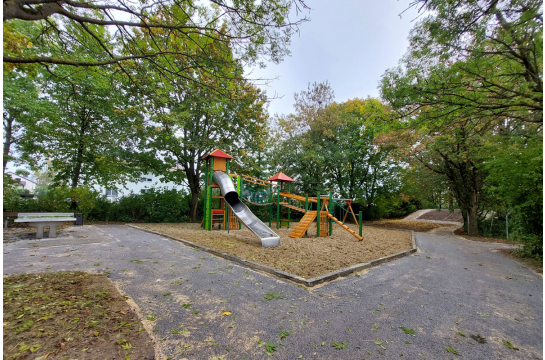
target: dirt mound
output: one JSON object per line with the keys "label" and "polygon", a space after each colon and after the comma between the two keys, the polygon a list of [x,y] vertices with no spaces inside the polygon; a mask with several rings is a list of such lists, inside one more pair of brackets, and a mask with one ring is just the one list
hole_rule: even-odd
{"label": "dirt mound", "polygon": [[456,209],[452,212],[446,208],[441,210],[431,210],[417,218],[423,220],[447,221],[459,222],[463,222],[463,218],[460,210]]}

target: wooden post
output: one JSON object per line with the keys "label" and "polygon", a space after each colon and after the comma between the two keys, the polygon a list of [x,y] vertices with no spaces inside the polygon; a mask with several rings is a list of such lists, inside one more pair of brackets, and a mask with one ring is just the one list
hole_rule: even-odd
{"label": "wooden post", "polygon": [[[308,199],[308,194],[305,194],[305,215],[308,211],[308,204],[309,206]],[[309,235],[308,234],[308,230],[306,231],[305,232],[305,236]]]}
{"label": "wooden post", "polygon": [[[291,210],[292,209],[288,208],[288,230],[290,227],[290,220]],[[291,193],[291,183],[288,183],[288,193]],[[288,204],[289,202],[289,197],[288,199]]]}
{"label": "wooden post", "polygon": [[277,194],[277,217],[276,228],[279,229],[280,215],[280,197],[281,185],[280,187]]}
{"label": "wooden post", "polygon": [[317,195],[317,237],[320,237],[320,210],[321,206],[320,201],[320,192],[318,192]]}
{"label": "wooden post", "polygon": [[359,211],[359,236],[362,237],[362,211]]}

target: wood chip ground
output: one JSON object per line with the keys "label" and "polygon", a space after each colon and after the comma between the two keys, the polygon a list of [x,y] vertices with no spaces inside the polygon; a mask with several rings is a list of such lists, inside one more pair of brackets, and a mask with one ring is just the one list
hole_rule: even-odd
{"label": "wood chip ground", "polygon": [[[411,249],[411,233],[404,231],[388,230],[369,227],[363,227],[363,241],[359,241],[338,225],[333,224],[333,236],[316,238],[316,225],[311,226],[306,237],[295,239],[288,236],[297,223],[292,223],[289,229],[285,228],[277,229],[273,222],[272,228],[281,238],[281,245],[276,247],[263,248],[259,239],[249,230],[243,226],[241,230],[232,230],[228,233],[224,230],[205,231],[200,228],[200,224],[138,224],[140,227],[185,240],[248,260],[276,268],[308,279],[357,264],[366,262]],[[358,232],[357,226],[349,225],[354,231]]]}

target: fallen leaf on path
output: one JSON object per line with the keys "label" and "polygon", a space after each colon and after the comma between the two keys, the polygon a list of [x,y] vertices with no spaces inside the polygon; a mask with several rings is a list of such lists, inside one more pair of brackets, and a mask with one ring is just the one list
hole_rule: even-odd
{"label": "fallen leaf on path", "polygon": [[222,313],[221,316],[227,316],[231,315],[231,312],[226,311]]}

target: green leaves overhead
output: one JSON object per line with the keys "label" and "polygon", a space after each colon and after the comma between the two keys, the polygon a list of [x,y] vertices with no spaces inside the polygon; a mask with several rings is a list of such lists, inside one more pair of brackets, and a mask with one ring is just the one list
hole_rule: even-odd
{"label": "green leaves overhead", "polygon": [[[541,216],[542,190],[542,153],[543,89],[543,22],[541,2],[532,0],[496,1],[456,1],[432,0],[414,3],[410,6],[422,6],[429,13],[413,29],[410,36],[410,48],[398,67],[386,71],[381,82],[381,95],[392,108],[397,121],[386,123],[385,127],[393,131],[406,157],[413,163],[412,175],[433,172],[434,187],[454,198],[462,209],[468,232],[477,236],[479,219],[487,214],[505,214],[510,208],[516,218],[526,218],[517,225],[527,235],[542,237],[535,229],[542,227]],[[535,255],[541,251],[540,241],[532,241],[531,252]],[[527,175],[524,180],[521,175],[509,176],[511,171]]]}
{"label": "green leaves overhead", "polygon": [[[89,1],[54,3],[47,1],[7,0],[4,4],[4,24],[8,26],[9,52],[4,51],[4,63],[13,66],[28,64],[82,66],[89,67],[115,65],[130,78],[132,69],[142,65],[153,67],[166,78],[171,79],[182,76],[189,80],[199,81],[191,77],[195,67],[206,73],[210,78],[219,79],[230,74],[221,70],[236,63],[233,57],[217,58],[215,64],[210,62],[209,54],[215,47],[230,46],[236,58],[248,65],[263,65],[264,58],[279,63],[289,52],[287,47],[297,26],[308,19],[304,18],[292,21],[287,17],[293,5],[299,10],[308,8],[303,1],[294,2],[286,0],[266,0],[258,2],[251,0],[241,0],[230,4],[221,1],[195,2],[190,0],[176,1],[166,0],[152,1],[144,0],[127,5],[122,0],[110,0],[99,4]],[[31,38],[21,36],[16,32],[9,31],[11,24],[21,20],[35,25],[39,32]],[[173,55],[187,64],[186,69],[173,73],[169,63]],[[31,41],[42,44],[32,52],[17,51]],[[180,39],[185,46],[174,47],[170,39]],[[93,50],[93,56],[85,56],[81,49]]]}
{"label": "green leaves overhead", "polygon": [[441,129],[450,126],[454,118],[471,117],[479,122],[478,126],[483,128],[500,122],[507,117],[522,123],[542,123],[543,99],[542,71],[543,67],[542,12],[541,1],[521,0],[505,2],[492,1],[452,1],[434,0],[426,2],[424,6],[431,13],[412,30],[410,38],[411,46],[399,67],[387,71],[383,76],[381,87],[382,95],[405,121],[417,115],[420,121],[426,119],[430,126]]}

